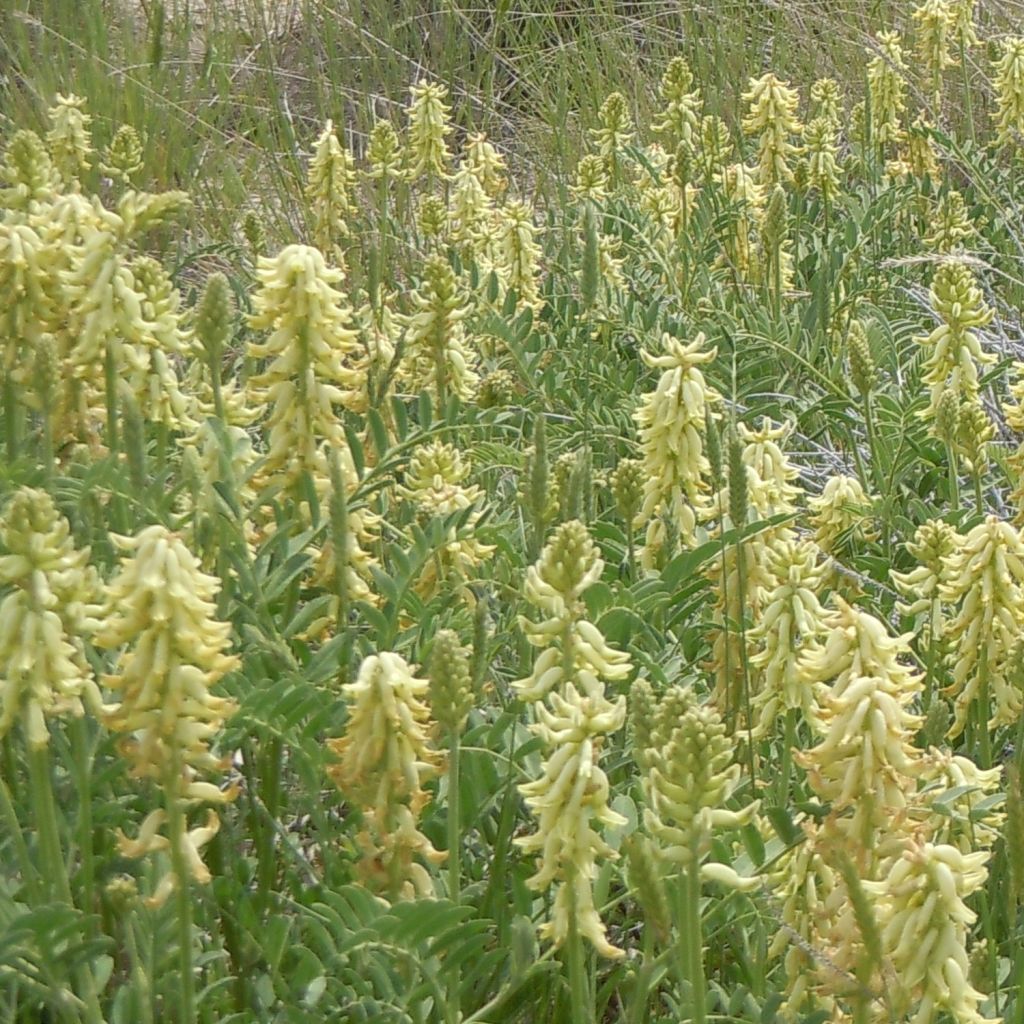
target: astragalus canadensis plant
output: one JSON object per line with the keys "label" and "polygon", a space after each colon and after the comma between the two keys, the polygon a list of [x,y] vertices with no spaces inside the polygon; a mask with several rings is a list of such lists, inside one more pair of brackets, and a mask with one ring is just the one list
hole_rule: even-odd
{"label": "astragalus canadensis plant", "polygon": [[[718,42],[689,11],[647,5],[643,44],[602,9],[568,45],[573,12],[401,3],[385,18],[368,2],[357,27],[329,5],[304,5],[301,34],[267,20],[235,38],[242,12],[150,4],[117,32],[96,4],[69,19],[52,3],[4,19],[0,184],[0,1019],[16,1024],[308,1024],[329,1020],[450,1024],[1024,1022],[1024,476],[1022,145],[1024,52],[1001,4],[938,0],[859,11],[857,32],[838,33],[838,5],[729,9],[752,46]],[[104,75],[55,60],[57,44],[102,50]],[[460,39],[476,47],[459,72]]]}

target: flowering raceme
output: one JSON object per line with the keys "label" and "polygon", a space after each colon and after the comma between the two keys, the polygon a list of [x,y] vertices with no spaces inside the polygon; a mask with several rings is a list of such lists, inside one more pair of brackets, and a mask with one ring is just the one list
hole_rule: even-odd
{"label": "flowering raceme", "polygon": [[[647,805],[644,811],[644,823],[667,861],[686,866],[700,867],[700,876],[738,888],[756,888],[757,880],[743,879],[725,864],[701,864],[709,851],[713,829],[739,827],[750,821],[759,807],[756,801],[734,812],[724,806],[740,780],[740,765],[733,764],[734,746],[717,711],[710,704],[700,705],[689,688],[676,686],[665,693],[654,709],[648,742],[639,759]],[[643,684],[634,687],[634,695],[643,690]]]}
{"label": "flowering raceme", "polygon": [[83,699],[95,713],[101,709],[100,696],[85,655],[84,640],[99,627],[99,580],[88,562],[88,550],[76,550],[71,539],[69,525],[46,492],[23,487],[11,498],[0,519],[0,647],[0,738],[20,719],[28,746],[40,749],[49,743],[47,719],[65,714],[83,715]]}
{"label": "flowering raceme", "polygon": [[352,192],[355,180],[354,161],[350,152],[340,143],[331,121],[327,121],[321,134],[315,143],[313,156],[309,166],[305,193],[313,214],[313,242],[324,253],[339,254],[338,242],[349,234],[347,221],[352,209]]}
{"label": "flowering raceme", "polygon": [[877,34],[878,51],[868,64],[867,72],[868,84],[868,95],[867,99],[871,122],[872,140],[876,148],[881,149],[891,142],[898,142],[902,137],[903,131],[900,120],[905,107],[904,95],[906,87],[905,76],[906,66],[899,34],[894,31],[884,31]]}
{"label": "flowering raceme", "polygon": [[[413,503],[424,515],[446,517],[471,507],[480,500],[483,491],[475,485],[466,486],[465,481],[473,468],[453,445],[437,441],[419,447],[414,451],[402,485],[398,489],[399,494]],[[481,513],[473,512],[462,527],[465,533],[461,538],[456,536],[456,527],[450,527],[448,541],[426,565],[416,584],[416,590],[425,599],[436,593],[441,583],[448,579],[466,581],[475,568],[494,551],[493,545],[485,545],[475,538],[474,530]]]}
{"label": "flowering raceme", "polygon": [[268,419],[269,450],[261,468],[261,479],[288,488],[295,486],[304,472],[316,477],[327,477],[321,443],[347,452],[347,441],[336,406],[358,403],[365,375],[351,365],[357,350],[357,334],[353,328],[351,311],[336,286],[344,279],[341,270],[329,268],[320,252],[310,246],[290,245],[273,258],[261,258],[257,275],[260,284],[253,300],[252,328],[271,330],[267,341],[249,343],[249,354],[256,359],[272,358],[266,369],[248,380],[250,402],[258,408],[271,407]]}
{"label": "flowering raceme", "polygon": [[1024,623],[1024,539],[1016,528],[989,515],[985,521],[975,526],[943,561],[946,579],[938,591],[942,599],[958,607],[947,631],[949,642],[959,652],[949,689],[955,696],[955,720],[949,736],[955,737],[964,730],[973,701],[994,701],[994,708],[982,707],[990,728],[1015,723],[1024,709],[1024,696],[1012,677],[1012,653]]}
{"label": "flowering raceme", "polygon": [[410,90],[412,99],[409,109],[408,161],[407,176],[411,181],[424,176],[446,178],[450,155],[446,140],[452,129],[450,122],[450,107],[446,104],[447,90],[445,86],[425,81],[412,86]]}
{"label": "flowering raceme", "polygon": [[597,762],[605,736],[623,727],[627,707],[623,696],[611,703],[604,694],[604,682],[622,679],[632,670],[628,656],[610,648],[595,626],[583,619],[582,593],[599,579],[604,565],[584,525],[576,520],[560,525],[546,545],[537,563],[528,570],[525,592],[528,602],[549,617],[536,624],[522,618],[520,623],[532,645],[543,648],[530,676],[513,684],[520,699],[535,705],[537,721],[531,728],[544,740],[546,752],[541,778],[519,787],[537,820],[537,832],[515,841],[525,851],[538,853],[537,871],[529,880],[530,887],[542,891],[557,881],[559,887],[551,920],[543,926],[540,933],[561,947],[573,926],[603,955],[616,958],[623,953],[609,943],[593,901],[592,887],[598,857],[615,857],[592,823],[610,826],[624,825],[626,820],[608,807],[609,782]]}
{"label": "flowering raceme", "polygon": [[661,79],[659,93],[663,106],[660,118],[652,123],[652,131],[664,137],[669,147],[682,143],[689,148],[693,148],[699,131],[701,99],[700,91],[692,88],[694,77],[685,59],[678,55],[669,64]]}
{"label": "flowering raceme", "polygon": [[895,859],[884,878],[876,882],[862,882],[865,889],[875,897],[884,953],[902,990],[917,1002],[914,1024],[929,1024],[947,1014],[958,1024],[978,1024],[985,1019],[977,1010],[984,997],[968,983],[969,964],[966,947],[969,927],[977,915],[965,905],[964,899],[982,888],[987,877],[988,851],[965,854],[950,845],[910,842],[902,856]]}
{"label": "flowering raceme", "polygon": [[[201,572],[199,564],[178,536],[157,525],[144,528],[136,537],[116,539],[128,553],[109,589],[103,627],[95,634],[97,647],[122,650],[104,683],[120,695],[120,703],[105,710],[107,725],[124,736],[118,748],[131,764],[135,777],[155,779],[163,788],[165,805],[183,807],[196,802],[226,803],[238,793],[234,786],[225,791],[199,779],[200,773],[223,770],[228,763],[210,753],[210,742],[236,706],[208,691],[239,664],[238,657],[228,654],[231,626],[215,619],[215,600],[220,581]],[[194,879],[203,882],[210,878],[197,850],[217,832],[217,815],[211,811],[202,830],[169,839],[179,842]],[[147,817],[135,842],[121,837],[121,848],[129,857],[166,849],[169,841],[156,834],[168,811],[156,810]],[[162,903],[177,884],[185,882],[170,873],[161,880],[151,902]]]}
{"label": "flowering raceme", "polygon": [[871,536],[865,526],[871,511],[871,501],[856,478],[843,475],[829,477],[820,496],[810,497],[808,504],[812,513],[810,520],[815,529],[814,539],[826,553],[832,553],[843,543],[848,542],[856,530],[863,535]]}
{"label": "flowering raceme", "polygon": [[818,564],[818,551],[815,545],[805,541],[782,539],[768,546],[764,552],[777,585],[763,596],[763,610],[748,638],[758,649],[750,659],[751,665],[761,673],[762,681],[753,702],[756,710],[755,736],[772,735],[781,710],[799,710],[804,720],[811,723],[817,711],[816,686],[800,673],[799,660],[803,645],[825,633],[825,612],[816,596],[824,587],[824,568]]}
{"label": "flowering raceme", "polygon": [[923,379],[930,389],[930,406],[920,414],[924,418],[934,422],[938,418],[940,401],[945,390],[952,392],[961,404],[972,402],[978,397],[978,366],[994,362],[994,356],[983,351],[976,329],[986,325],[993,319],[994,311],[986,305],[972,273],[964,263],[944,263],[936,272],[931,289],[931,297],[941,322],[930,334],[915,339],[927,350]]}
{"label": "flowering raceme", "polygon": [[709,503],[707,478],[710,468],[703,450],[708,410],[720,401],[719,392],[707,385],[699,366],[713,361],[718,350],[704,351],[705,338],[701,335],[687,345],[665,333],[662,339],[664,354],[655,357],[643,351],[642,357],[647,365],[663,370],[656,389],[645,396],[634,416],[639,427],[646,480],[643,503],[636,525],[649,524],[644,555],[645,566],[652,564],[656,552],[664,544],[664,526],[654,518],[665,513],[685,544],[692,544],[698,516],[706,512]]}
{"label": "flowering raceme", "polygon": [[789,140],[791,136],[799,134],[803,129],[797,114],[799,98],[796,92],[772,73],[767,73],[759,79],[752,79],[742,98],[749,108],[743,122],[744,134],[758,136],[759,185],[767,186],[791,181],[794,176],[790,163],[798,153],[798,147]]}
{"label": "flowering raceme", "polygon": [[420,814],[430,799],[422,784],[439,773],[442,757],[429,745],[430,711],[422,699],[428,691],[428,682],[416,676],[401,655],[385,652],[364,658],[355,681],[342,687],[350,708],[344,735],[327,743],[339,761],[327,770],[343,794],[361,808],[364,824],[356,839],[361,853],[359,872],[366,884],[393,899],[434,893],[430,874],[417,858],[436,864],[445,858],[417,828]]}
{"label": "flowering raceme", "polygon": [[468,296],[447,259],[439,255],[428,258],[423,271],[423,280],[411,297],[416,310],[407,320],[406,349],[401,369],[402,377],[413,391],[428,390],[443,406],[449,395],[456,395],[463,400],[471,399],[480,380],[472,364],[474,360],[466,338],[465,321],[470,313]]}
{"label": "flowering raceme", "polygon": [[1020,148],[1024,134],[1024,37],[1014,36],[1001,40],[1001,54],[996,64],[994,85],[997,99],[997,110],[995,114],[998,144],[1005,147],[1012,143]]}

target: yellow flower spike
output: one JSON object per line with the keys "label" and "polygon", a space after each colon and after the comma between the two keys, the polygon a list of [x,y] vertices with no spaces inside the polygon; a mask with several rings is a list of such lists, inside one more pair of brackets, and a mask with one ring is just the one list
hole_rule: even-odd
{"label": "yellow flower spike", "polygon": [[827,632],[824,639],[807,647],[800,656],[800,672],[809,684],[829,683],[832,697],[841,696],[859,677],[873,677],[884,681],[884,688],[901,701],[917,693],[921,687],[920,676],[902,663],[900,659],[910,660],[912,653],[909,642],[912,634],[892,636],[882,621],[833,594],[831,600],[834,607],[826,617]]}
{"label": "yellow flower spike", "polygon": [[570,191],[575,198],[581,202],[588,200],[598,205],[608,198],[608,190],[610,186],[607,169],[603,158],[596,154],[589,154],[582,157],[577,166],[575,184],[570,187]]}
{"label": "yellow flower spike", "polygon": [[426,261],[421,284],[411,297],[417,311],[408,317],[405,354],[400,371],[402,379],[414,393],[426,390],[443,405],[452,393],[463,400],[472,399],[480,378],[473,366],[475,359],[467,340],[464,320],[470,315],[469,298],[447,259],[436,254]]}
{"label": "yellow flower spike", "polygon": [[331,253],[340,260],[339,241],[349,235],[347,220],[352,211],[352,194],[355,182],[354,159],[351,153],[339,140],[332,123],[329,119],[314,145],[313,155],[309,165],[305,193],[313,218],[312,242],[324,253]]}
{"label": "yellow flower spike", "polygon": [[706,115],[701,119],[700,142],[700,156],[706,178],[712,180],[718,178],[723,172],[733,152],[733,144],[731,134],[728,127],[720,117],[713,115]]}
{"label": "yellow flower spike", "polygon": [[1024,36],[1011,36],[1000,41],[1001,50],[999,58],[995,64],[993,85],[996,93],[997,107],[994,117],[996,125],[998,145],[1004,147],[1012,144],[1020,148],[1024,134]]}
{"label": "yellow flower spike", "polygon": [[115,538],[127,553],[117,576],[108,587],[107,614],[94,642],[100,647],[111,649],[132,645],[118,656],[113,672],[105,677],[105,683],[120,694],[121,702],[106,711],[109,728],[128,736],[134,773],[139,777],[161,779],[172,756],[180,758],[190,782],[193,771],[219,768],[222,763],[209,752],[209,740],[235,708],[231,701],[214,696],[208,691],[239,664],[238,657],[227,654],[231,626],[215,619],[215,598],[221,583],[204,572],[179,537],[160,526],[150,526],[133,538]]}
{"label": "yellow flower spike", "polygon": [[[471,464],[463,461],[460,451],[451,445],[435,441],[414,450],[403,484],[397,488],[398,494],[415,504],[424,516],[446,516],[471,507],[482,498],[482,490],[476,485],[465,486],[464,482],[471,471]],[[426,599],[434,594],[444,579],[454,577],[460,582],[468,579],[479,564],[493,553],[495,546],[483,544],[471,535],[457,538],[454,526],[449,532],[448,541],[425,566],[415,586],[416,592]],[[469,534],[473,531],[481,513],[475,512],[465,523],[463,529]],[[462,592],[470,601],[474,600],[471,591],[466,589]]]}
{"label": "yellow flower spike", "polygon": [[839,86],[835,79],[826,77],[817,80],[812,84],[810,95],[814,117],[822,120],[824,124],[830,126],[833,134],[838,131],[842,121],[842,99]]}
{"label": "yellow flower spike", "polygon": [[6,147],[3,163],[0,167],[0,181],[5,187],[0,193],[0,207],[29,213],[35,204],[54,201],[59,181],[58,174],[48,151],[37,134],[27,129],[20,129],[12,137]]}
{"label": "yellow flower spike", "polygon": [[982,887],[987,877],[988,851],[966,854],[950,845],[910,841],[901,857],[894,860],[882,880],[861,883],[874,898],[885,955],[900,983],[917,1003],[914,1022],[929,1024],[947,1015],[958,1024],[978,1024],[985,1020],[977,1008],[985,998],[966,981],[970,970],[967,948],[968,930],[977,917],[963,901]]}
{"label": "yellow flower spike", "polygon": [[732,228],[726,242],[724,260],[741,278],[752,279],[755,269],[751,235],[761,220],[764,209],[764,188],[756,182],[756,171],[741,162],[724,168],[720,175],[720,180],[724,193],[732,208],[733,215]]}
{"label": "yellow flower spike", "polygon": [[605,697],[603,680],[622,679],[631,669],[627,656],[609,649],[597,628],[580,618],[579,595],[600,573],[601,563],[584,526],[576,520],[560,527],[528,575],[527,598],[545,611],[564,610],[564,620],[553,619],[534,627],[525,621],[521,623],[535,646],[553,641],[552,627],[561,627],[562,638],[539,655],[531,677],[514,684],[521,700],[535,702],[537,722],[530,728],[544,740],[547,753],[540,779],[518,787],[537,820],[537,833],[514,840],[524,851],[538,854],[537,870],[527,884],[538,892],[558,883],[551,920],[542,925],[539,933],[559,948],[569,936],[573,926],[603,956],[617,958],[624,953],[609,943],[593,901],[592,886],[599,858],[616,858],[594,825],[621,826],[627,821],[608,807],[609,782],[597,762],[605,736],[622,728],[627,711],[624,696],[612,703]]}
{"label": "yellow flower spike", "polygon": [[448,735],[460,733],[464,727],[474,699],[470,662],[470,651],[462,646],[457,633],[447,628],[436,633],[431,647],[429,667],[429,682],[430,704],[434,716],[440,726]]}
{"label": "yellow flower spike", "polygon": [[956,63],[951,51],[957,20],[949,0],[925,0],[914,9],[912,17],[917,24],[917,48],[919,58],[928,78],[932,107],[936,114],[940,111],[942,94],[942,75],[946,69]]}
{"label": "yellow flower spike", "polygon": [[671,516],[683,542],[693,544],[698,516],[703,516],[709,505],[707,477],[711,469],[703,449],[708,411],[721,401],[718,391],[706,384],[700,367],[716,358],[717,350],[704,351],[705,339],[702,334],[688,345],[666,334],[662,338],[664,354],[655,356],[644,352],[642,357],[647,365],[662,370],[656,389],[645,396],[634,416],[640,431],[640,441],[646,479],[643,503],[635,525],[639,527],[650,523],[662,512]]}
{"label": "yellow flower spike", "polygon": [[956,450],[963,457],[971,472],[980,479],[988,469],[988,444],[995,436],[995,426],[979,400],[966,402],[959,411],[957,421]]}
{"label": "yellow flower spike", "polygon": [[964,263],[950,262],[939,266],[932,283],[931,298],[941,323],[927,335],[914,338],[927,352],[924,368],[923,380],[930,392],[930,405],[920,413],[922,418],[933,421],[933,429],[943,391],[953,391],[962,406],[976,401],[979,390],[978,367],[992,363],[996,357],[983,350],[976,328],[987,326],[995,313],[986,303],[970,269]]}
{"label": "yellow flower spike", "polygon": [[481,264],[491,264],[496,257],[495,234],[492,225],[494,214],[493,202],[477,175],[463,162],[453,178],[448,211],[451,240],[464,252]]}
{"label": "yellow flower spike", "polygon": [[954,527],[937,520],[928,520],[915,531],[914,538],[906,544],[907,552],[919,563],[916,568],[907,572],[899,572],[892,570],[890,574],[897,589],[906,600],[896,606],[901,615],[909,618],[927,611],[938,624],[938,633],[941,637],[941,619],[935,620],[936,611],[940,611],[942,600],[940,589],[952,580],[946,559],[956,551],[963,540]]}
{"label": "yellow flower spike", "polygon": [[975,23],[975,10],[978,0],[950,0],[950,4],[953,21],[953,32],[955,43],[965,51],[979,43]]}
{"label": "yellow flower spike", "polygon": [[[715,676],[712,703],[732,722],[731,711],[739,706],[744,682],[744,642],[747,655],[754,653],[753,639],[724,624],[740,622],[747,616],[759,621],[767,595],[776,584],[768,552],[774,544],[789,540],[794,536],[790,526],[782,524],[761,531],[737,544],[726,545],[708,564],[705,574],[714,586],[713,628],[711,632],[712,656],[705,665]],[[729,475],[706,514],[721,517],[713,532],[721,532],[746,523],[751,516],[764,520],[796,509],[794,502],[801,492],[790,482],[798,476],[780,446],[793,428],[789,423],[775,428],[768,419],[756,430],[739,423],[729,445]]]}
{"label": "yellow flower spike", "polygon": [[967,241],[973,239],[977,234],[977,228],[967,208],[963,195],[955,189],[950,189],[939,198],[930,212],[930,230],[923,240],[926,245],[939,252],[947,253],[959,248]]}
{"label": "yellow flower spike", "polygon": [[538,285],[540,269],[541,248],[535,239],[541,230],[534,223],[532,210],[523,202],[513,201],[496,211],[496,235],[497,243],[492,269],[496,272],[501,288],[499,297],[509,290],[513,290],[518,294],[517,311],[530,308],[537,312],[543,304]]}
{"label": "yellow flower spike", "polygon": [[1015,723],[1024,711],[1024,695],[1016,685],[1011,672],[1014,645],[1024,624],[1024,539],[1016,528],[992,515],[968,533],[956,550],[943,559],[948,581],[939,588],[942,599],[959,607],[948,627],[947,637],[952,647],[959,652],[948,690],[955,695],[955,719],[949,735],[954,738],[964,730],[973,701],[980,699],[990,700],[994,706],[982,709],[988,720],[988,728]]}
{"label": "yellow flower spike", "polygon": [[795,90],[770,72],[758,79],[750,79],[748,91],[741,96],[748,109],[743,121],[743,130],[745,134],[758,136],[759,183],[764,186],[792,181],[793,177],[791,163],[799,148],[790,141],[790,137],[801,133],[803,129],[797,114],[799,99]]}
{"label": "yellow flower spike", "polygon": [[815,529],[815,540],[824,552],[831,553],[856,534],[868,540],[874,535],[869,525],[872,502],[857,479],[842,474],[828,478],[821,494],[807,500],[812,513],[810,520]]}
{"label": "yellow flower spike", "polygon": [[194,430],[199,426],[193,417],[192,401],[181,390],[172,359],[184,355],[188,347],[178,311],[180,296],[167,273],[157,261],[148,257],[139,257],[131,265],[134,288],[140,300],[139,311],[144,328],[130,344],[130,351],[126,351],[127,372],[125,376],[126,387],[141,408],[145,409],[147,420],[165,425],[169,430],[181,432]]}
{"label": "yellow flower spike", "polygon": [[427,681],[418,677],[400,655],[386,652],[364,658],[355,681],[342,687],[350,710],[343,737],[327,742],[339,761],[327,771],[345,797],[360,806],[365,826],[358,839],[363,855],[358,870],[367,884],[393,899],[432,892],[429,876],[415,858],[435,863],[444,857],[417,828],[418,816],[430,799],[422,784],[439,773],[442,758],[429,744],[430,711],[423,699],[429,689]]}
{"label": "yellow flower spike", "polygon": [[603,694],[602,679],[613,682],[624,678],[632,671],[629,656],[609,646],[598,629],[586,619],[582,593],[600,579],[604,564],[585,526],[576,519],[557,527],[535,564],[528,569],[524,590],[527,601],[548,617],[537,624],[520,618],[520,625],[531,644],[544,649],[536,661],[531,675],[512,684],[523,701],[539,701],[554,688],[575,681],[592,697]]}
{"label": "yellow flower spike", "polygon": [[347,440],[337,406],[358,407],[364,399],[365,375],[359,365],[358,336],[352,325],[352,312],[337,287],[344,280],[341,270],[328,267],[321,252],[311,247],[291,244],[273,258],[261,258],[257,272],[259,287],[253,299],[252,328],[271,332],[267,340],[249,342],[250,357],[272,360],[265,370],[249,379],[246,392],[253,407],[269,408],[269,449],[261,470],[261,481],[278,483],[284,488],[293,487],[304,472],[326,479],[326,470],[320,446],[324,442],[338,450],[347,451]]}
{"label": "yellow flower spike", "polygon": [[[132,857],[169,848],[182,871],[201,883],[211,878],[198,852],[220,828],[215,810],[208,810],[206,825],[187,831],[182,811],[189,803],[206,802],[214,790],[196,778],[200,772],[223,771],[227,764],[212,755],[208,745],[236,707],[230,700],[213,696],[209,690],[239,665],[239,658],[228,654],[231,625],[215,619],[215,600],[221,581],[200,571],[199,564],[178,536],[157,525],[144,528],[135,538],[114,538],[126,552],[119,572],[109,586],[105,619],[95,641],[98,647],[121,650],[105,683],[119,694],[122,701],[106,710],[107,726],[124,736],[118,748],[130,762],[135,777],[155,779],[163,788],[165,809],[172,833],[168,841],[157,834],[165,819],[163,810],[148,816],[135,843],[121,836],[121,848]],[[159,906],[183,879],[173,868],[161,880],[150,902]],[[213,802],[223,803],[237,796],[236,786],[219,792]]]}
{"label": "yellow flower spike", "polygon": [[590,130],[590,134],[613,178],[621,156],[626,148],[631,145],[635,137],[634,124],[625,99],[620,92],[613,92],[605,100],[598,113],[598,127]]}
{"label": "yellow flower spike", "polygon": [[402,176],[406,157],[396,130],[389,120],[376,120],[370,132],[367,144],[366,157],[368,168],[364,173],[368,179],[396,180]]}
{"label": "yellow flower spike", "polygon": [[132,180],[143,168],[144,149],[143,139],[132,125],[120,125],[117,130],[100,165],[101,172],[108,177],[127,186],[131,185]]}
{"label": "yellow flower spike", "polygon": [[813,118],[807,125],[804,134],[804,157],[806,164],[808,185],[819,193],[826,202],[831,201],[839,191],[840,185],[839,173],[841,169],[838,159],[838,149],[835,123],[823,116]]}
{"label": "yellow flower spike", "polygon": [[820,848],[818,825],[805,821],[800,824],[805,838],[781,855],[767,880],[777,899],[781,901],[781,921],[786,927],[777,930],[768,950],[768,956],[772,958],[785,954],[783,960],[786,977],[785,1001],[778,1010],[785,1021],[796,1022],[815,1009],[831,1010],[834,1001],[821,990],[816,977],[822,972],[823,931],[827,930],[829,905],[841,888],[841,882],[828,857]]}
{"label": "yellow flower spike", "polygon": [[652,131],[665,137],[666,143],[671,150],[681,143],[691,148],[695,147],[700,126],[700,109],[702,105],[700,90],[692,89],[693,75],[684,57],[676,56],[669,64],[661,79],[659,93],[663,106],[660,118],[651,124]]}
{"label": "yellow flower spike", "polygon": [[864,849],[872,849],[877,831],[888,827],[892,818],[905,812],[919,769],[918,756],[910,741],[923,721],[907,709],[917,694],[915,689],[901,690],[885,677],[860,675],[851,678],[841,692],[824,693],[817,719],[824,738],[813,749],[795,752],[794,759],[807,770],[809,784],[819,799],[831,802],[836,829]]}
{"label": "yellow flower spike", "polygon": [[819,687],[808,681],[800,670],[800,654],[805,645],[826,632],[826,613],[816,597],[824,588],[824,568],[818,564],[818,550],[811,542],[784,539],[767,546],[763,556],[769,561],[769,570],[778,582],[762,599],[763,609],[755,627],[748,635],[749,642],[757,648],[749,663],[762,674],[762,681],[753,703],[756,714],[754,736],[771,736],[783,710],[799,710],[805,722],[812,722],[817,712]]}
{"label": "yellow flower spike", "polygon": [[506,161],[484,133],[473,133],[467,137],[464,150],[463,167],[478,180],[486,195],[492,200],[498,199],[506,190],[508,183]]}
{"label": "yellow flower spike", "polygon": [[92,144],[89,128],[91,117],[84,112],[85,100],[73,95],[64,96],[57,94],[55,105],[47,112],[50,124],[46,140],[55,167],[65,189],[76,190],[80,189],[79,178],[89,169]]}
{"label": "yellow flower spike", "polygon": [[448,91],[445,86],[424,81],[410,87],[411,101],[408,113],[409,120],[408,157],[409,165],[406,172],[408,179],[413,181],[424,176],[446,179],[450,156],[446,139],[453,129],[450,123],[450,108],[446,102]]}
{"label": "yellow flower spike", "polygon": [[891,143],[900,141],[903,135],[901,117],[905,109],[906,67],[899,33],[892,31],[882,31],[876,36],[877,48],[867,67],[868,90],[867,102],[870,112],[872,142],[876,149],[882,149]]}
{"label": "yellow flower spike", "polygon": [[712,832],[716,828],[741,826],[751,820],[757,810],[758,802],[752,802],[736,812],[723,808],[739,781],[739,766],[733,764],[734,746],[717,711],[709,705],[699,705],[689,689],[676,686],[662,698],[652,739],[658,745],[648,748],[645,754],[647,769],[642,780],[647,803],[644,813],[644,823],[650,834],[659,843],[662,858],[672,863],[697,866],[709,852]]}
{"label": "yellow flower spike", "polygon": [[0,600],[0,738],[7,733],[21,716],[28,744],[38,750],[50,742],[46,719],[67,714],[79,716],[84,712],[83,701],[95,714],[101,710],[101,699],[85,654],[84,639],[98,629],[100,582],[88,562],[88,550],[76,550],[71,540],[69,525],[45,492],[23,487],[11,499],[0,520],[0,593],[6,592]]}

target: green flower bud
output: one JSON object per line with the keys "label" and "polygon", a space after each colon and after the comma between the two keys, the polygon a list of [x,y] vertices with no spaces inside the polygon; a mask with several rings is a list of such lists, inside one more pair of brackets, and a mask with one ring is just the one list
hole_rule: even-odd
{"label": "green flower bud", "polygon": [[470,670],[470,652],[460,644],[458,635],[453,630],[441,630],[436,635],[432,644],[428,670],[430,703],[434,718],[447,734],[458,734],[464,728],[467,716],[473,705],[473,683]]}

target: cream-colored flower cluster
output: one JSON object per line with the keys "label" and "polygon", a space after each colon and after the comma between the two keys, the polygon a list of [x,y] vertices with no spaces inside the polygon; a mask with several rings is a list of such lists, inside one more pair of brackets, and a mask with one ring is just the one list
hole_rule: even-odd
{"label": "cream-colored flower cluster", "polygon": [[[209,691],[240,663],[238,657],[228,653],[231,626],[216,619],[215,599],[221,583],[201,571],[198,562],[179,537],[160,526],[150,526],[134,537],[116,538],[126,553],[119,572],[109,586],[103,622],[94,639],[98,647],[119,651],[113,669],[102,681],[121,698],[104,712],[108,727],[124,736],[118,747],[137,777],[155,780],[163,791],[166,808],[151,812],[134,841],[121,837],[121,850],[130,857],[168,849],[175,836],[165,839],[157,834],[173,804],[181,809],[193,803],[226,803],[238,793],[234,785],[225,790],[200,778],[203,773],[222,772],[228,764],[211,753],[210,744],[235,707],[229,699],[215,696]],[[182,837],[184,855],[197,882],[210,880],[197,851],[217,831],[217,815],[210,811],[205,828]],[[172,873],[164,875],[151,901],[158,906],[183,881]]]}
{"label": "cream-colored flower cluster", "polygon": [[594,901],[593,886],[598,860],[617,856],[601,836],[597,826],[623,826],[626,820],[608,807],[609,782],[598,761],[606,737],[623,727],[626,713],[625,697],[612,701],[605,696],[605,683],[623,679],[632,670],[628,656],[609,647],[597,628],[583,618],[582,593],[599,579],[604,565],[585,527],[577,520],[559,526],[526,577],[526,599],[546,617],[540,623],[520,622],[531,644],[543,648],[530,676],[514,684],[520,699],[532,703],[537,718],[532,730],[544,740],[545,757],[540,778],[519,787],[537,822],[537,832],[515,840],[524,851],[538,854],[537,870],[527,883],[541,892],[558,883],[551,919],[541,927],[541,935],[561,947],[573,928],[604,956],[618,957],[624,954],[609,942]]}
{"label": "cream-colored flower cluster", "polygon": [[424,701],[429,682],[417,676],[401,655],[385,652],[365,658],[355,681],[342,687],[350,709],[343,737],[327,742],[339,761],[328,770],[343,794],[360,808],[364,825],[356,837],[360,853],[358,871],[365,884],[392,899],[433,894],[433,883],[423,863],[436,864],[445,858],[418,829],[419,818],[430,797],[422,785],[440,772],[441,756],[432,748],[429,737],[431,722],[430,709]]}
{"label": "cream-colored flower cluster", "polygon": [[[402,485],[397,489],[400,495],[413,503],[423,515],[445,517],[470,508],[480,501],[483,491],[477,486],[464,484],[473,468],[454,445],[435,441],[414,450]],[[482,513],[475,510],[467,518],[458,537],[459,527],[449,527],[447,542],[425,566],[416,583],[416,591],[425,599],[435,594],[444,582],[451,582],[472,600],[472,593],[464,586],[478,566],[494,552],[494,546],[483,544],[473,532]]]}
{"label": "cream-colored flower cluster", "polygon": [[759,184],[768,186],[793,181],[792,163],[799,152],[799,147],[791,141],[791,137],[799,135],[804,130],[798,116],[799,96],[789,85],[770,72],[758,79],[752,79],[742,98],[749,108],[743,122],[744,133],[758,136],[758,152]]}
{"label": "cream-colored flower cluster", "polygon": [[700,367],[715,359],[716,349],[706,350],[704,336],[700,335],[687,345],[665,333],[662,340],[664,355],[641,354],[647,365],[662,370],[656,389],[645,396],[635,416],[640,432],[640,440],[646,478],[643,503],[635,526],[648,526],[643,558],[645,566],[652,566],[666,541],[666,517],[684,544],[693,544],[698,517],[704,515],[709,505],[709,466],[704,450],[704,436],[708,414],[720,400],[718,392],[706,383]]}
{"label": "cream-colored flower cluster", "polygon": [[84,641],[100,627],[100,586],[98,577],[88,561],[88,550],[76,550],[71,538],[69,525],[46,492],[25,487],[13,494],[0,518],[0,738],[19,722],[28,746],[39,749],[49,743],[48,719],[67,714],[82,716],[85,702],[95,714],[102,704],[85,652]]}
{"label": "cream-colored flower cluster", "polygon": [[923,379],[929,390],[930,400],[928,408],[920,414],[931,422],[932,430],[938,432],[941,415],[941,405],[944,394],[949,393],[960,416],[964,409],[977,404],[979,390],[978,367],[992,363],[995,357],[982,349],[977,329],[985,326],[993,319],[994,311],[988,307],[969,267],[960,262],[950,262],[938,267],[932,284],[931,297],[941,323],[927,335],[916,339],[927,351]]}

